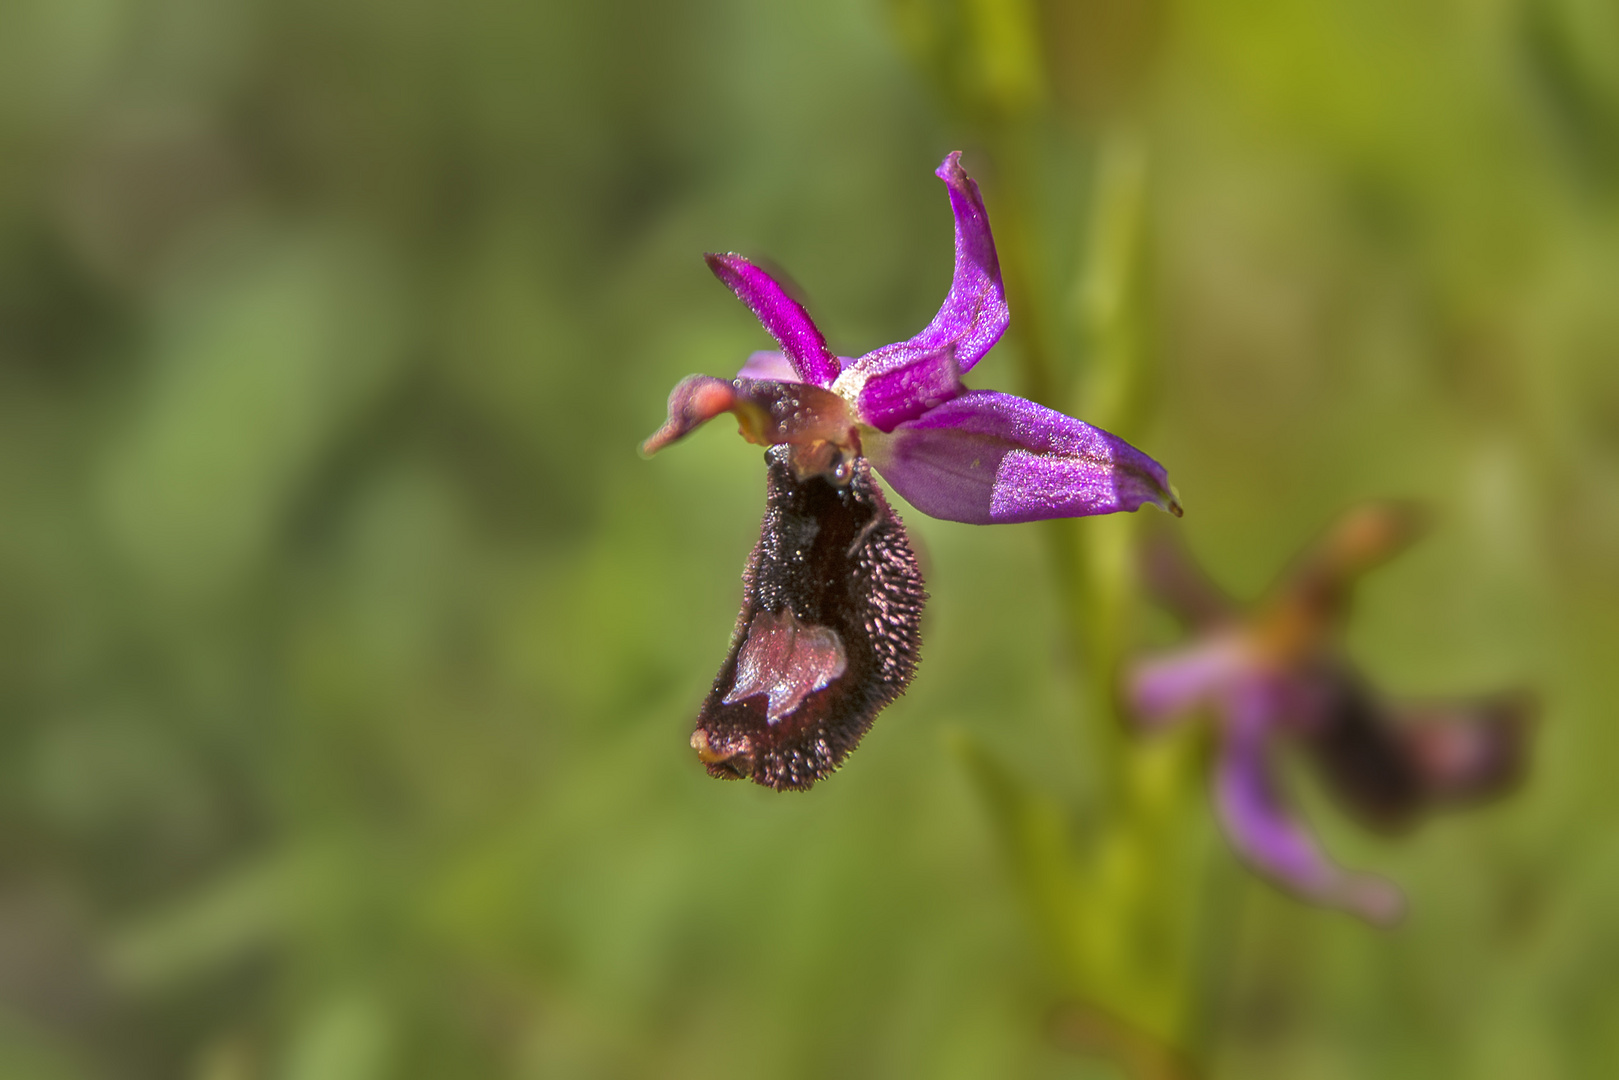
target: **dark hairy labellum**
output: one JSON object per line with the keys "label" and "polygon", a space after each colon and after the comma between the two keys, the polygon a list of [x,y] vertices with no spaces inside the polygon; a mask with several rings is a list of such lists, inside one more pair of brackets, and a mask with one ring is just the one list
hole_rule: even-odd
{"label": "dark hairy labellum", "polygon": [[1331,700],[1315,730],[1308,734],[1306,743],[1335,796],[1366,825],[1391,833],[1409,828],[1423,812],[1442,806],[1477,802],[1508,790],[1523,772],[1532,702],[1520,695],[1503,695],[1471,702],[1396,705],[1382,700],[1347,670],[1331,669],[1324,674]]}
{"label": "dark hairy labellum", "polygon": [[691,743],[712,776],[749,779],[777,790],[802,790],[834,771],[870,727],[877,712],[903,692],[914,672],[920,644],[920,615],[927,595],[903,525],[886,503],[864,458],[854,457],[848,482],[840,486],[824,476],[796,477],[786,445],[767,450],[767,504],[759,539],[744,570],[744,599],[727,656],[700,711]]}

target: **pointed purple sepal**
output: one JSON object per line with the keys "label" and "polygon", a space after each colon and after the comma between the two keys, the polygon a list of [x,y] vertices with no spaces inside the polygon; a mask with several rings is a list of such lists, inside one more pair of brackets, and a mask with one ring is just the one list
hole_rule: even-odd
{"label": "pointed purple sepal", "polygon": [[770,275],[740,255],[709,253],[704,258],[712,272],[750,308],[765,328],[781,345],[799,380],[823,387],[830,386],[839,374],[840,365],[826,344],[824,338],[804,308]]}
{"label": "pointed purple sepal", "polygon": [[882,347],[854,361],[859,369],[874,373],[910,366],[919,356],[953,349],[960,373],[969,371],[998,341],[1008,325],[1009,317],[1000,270],[986,210],[977,185],[960,165],[960,151],[949,153],[935,173],[947,185],[955,222],[955,266],[951,285],[945,301],[928,326],[911,339]]}
{"label": "pointed purple sepal", "polygon": [[862,435],[865,453],[896,491],[923,512],[937,518],[975,524],[1006,523],[1132,511],[1149,502],[1179,516],[1180,507],[1161,465],[1117,436],[1025,399],[990,391],[970,391],[887,433],[867,432]]}

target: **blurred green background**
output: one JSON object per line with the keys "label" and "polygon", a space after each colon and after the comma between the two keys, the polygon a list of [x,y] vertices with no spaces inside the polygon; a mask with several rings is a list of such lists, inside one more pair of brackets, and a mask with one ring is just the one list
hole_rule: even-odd
{"label": "blurred green background", "polygon": [[[1389,692],[1438,695],[1529,683],[1546,704],[1531,781],[1515,798],[1391,843],[1355,833],[1304,787],[1330,850],[1407,888],[1413,916],[1389,934],[1299,903],[1223,865],[1207,1051],[1222,1077],[1595,1077],[1619,1074],[1619,724],[1619,10],[1606,0],[900,2],[269,0],[5,0],[0,6],[0,1075],[250,1078],[1115,1075],[1049,1037],[1055,983],[950,733],[974,733],[1045,791],[1075,794],[1088,782],[1083,682],[1039,527],[972,528],[907,514],[933,593],[920,675],[836,778],[799,797],[708,779],[686,746],[693,713],[722,657],[763,498],[759,453],[718,424],[648,463],[634,454],[679,376],[729,373],[767,338],[701,264],[702,251],[740,249],[788,267],[841,354],[911,335],[935,309],[950,279],[950,215],[933,167],[961,147],[1005,246],[1022,244],[1048,301],[1052,403],[1087,416],[1080,279],[1100,146],[1125,129],[1147,164],[1149,401],[1121,431],[1167,465],[1188,507],[1180,529],[1222,583],[1251,596],[1338,510],[1360,496],[1417,496],[1441,511],[1434,535],[1362,588],[1352,652]],[[977,385],[1030,390],[1012,342],[974,372]],[[1020,148],[1025,205],[1011,232],[1009,146]],[[1024,36],[979,64],[971,48],[1001,31]]]}

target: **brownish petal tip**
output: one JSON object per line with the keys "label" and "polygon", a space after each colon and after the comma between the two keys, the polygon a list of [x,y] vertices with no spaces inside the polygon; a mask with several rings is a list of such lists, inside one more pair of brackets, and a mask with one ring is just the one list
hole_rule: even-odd
{"label": "brownish petal tip", "polygon": [[722,413],[733,410],[737,403],[735,387],[730,382],[708,375],[692,375],[682,380],[671,392],[668,402],[668,414],[665,423],[641,444],[640,453],[647,458]]}

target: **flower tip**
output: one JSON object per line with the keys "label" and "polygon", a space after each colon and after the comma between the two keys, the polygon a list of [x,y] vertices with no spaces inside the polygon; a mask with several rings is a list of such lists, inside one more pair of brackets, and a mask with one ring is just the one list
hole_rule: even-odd
{"label": "flower tip", "polygon": [[746,258],[735,252],[707,252],[702,256],[711,273],[729,288],[735,291],[745,267],[749,265]]}
{"label": "flower tip", "polygon": [[740,290],[745,290],[749,273],[757,274],[757,269],[749,259],[736,252],[706,252],[703,256],[704,261],[712,274],[747,303],[749,298]]}
{"label": "flower tip", "polygon": [[956,183],[966,179],[966,173],[960,163],[962,151],[957,150],[948,153],[934,174],[948,184],[955,182]]}
{"label": "flower tip", "polygon": [[671,392],[668,403],[668,415],[664,424],[641,444],[640,452],[643,457],[648,457],[720,414],[735,409],[737,404],[735,387],[727,381],[704,375],[692,375],[682,380]]}
{"label": "flower tip", "polygon": [[1137,503],[1137,506],[1144,504],[1151,505],[1177,518],[1184,517],[1184,509],[1177,489],[1166,481],[1159,482],[1150,478],[1147,485],[1149,493]]}

